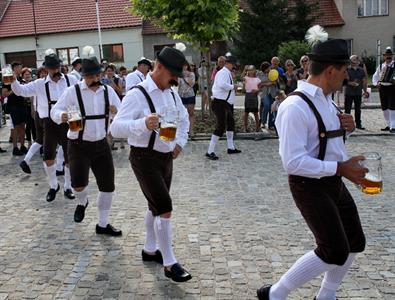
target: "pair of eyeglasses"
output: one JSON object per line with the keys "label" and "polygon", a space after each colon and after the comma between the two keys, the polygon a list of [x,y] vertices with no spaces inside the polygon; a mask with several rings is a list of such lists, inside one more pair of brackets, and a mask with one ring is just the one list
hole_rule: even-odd
{"label": "pair of eyeglasses", "polygon": [[308,60],[302,60],[302,63],[304,63],[308,62]]}
{"label": "pair of eyeglasses", "polygon": [[286,65],[289,67],[293,67],[293,65],[291,64]]}

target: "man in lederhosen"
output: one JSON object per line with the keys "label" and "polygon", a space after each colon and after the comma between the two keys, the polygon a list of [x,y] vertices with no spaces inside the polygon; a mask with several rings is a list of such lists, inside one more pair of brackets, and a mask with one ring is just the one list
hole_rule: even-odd
{"label": "man in lederhosen", "polygon": [[37,99],[37,111],[39,116],[43,121],[44,132],[43,141],[43,152],[44,166],[49,182],[50,188],[45,199],[49,202],[53,201],[56,197],[57,193],[60,189],[56,175],[56,167],[55,163],[56,151],[58,144],[62,146],[64,154],[65,165],[64,184],[64,195],[71,200],[75,198],[72,192],[71,187],[70,173],[68,164],[67,147],[67,136],[68,124],[64,124],[58,125],[50,119],[50,112],[52,107],[60,97],[67,87],[74,85],[77,81],[74,77],[62,74],[60,70],[60,60],[56,54],[51,51],[46,51],[46,55],[44,61],[44,65],[47,70],[48,74],[45,78],[36,80],[25,85],[21,85],[17,80],[14,80],[11,87],[15,94],[25,97],[30,97],[35,96]]}
{"label": "man in lederhosen", "polygon": [[138,63],[137,69],[133,72],[127,75],[126,78],[126,92],[136,85],[144,81],[149,71],[152,66],[151,62],[147,59],[146,58],[142,58]]}
{"label": "man in lederhosen", "polygon": [[73,86],[67,89],[51,111],[51,118],[58,124],[72,122],[73,116],[69,120],[68,109],[74,107],[74,114],[79,108],[82,118],[82,129],[78,131],[68,131],[69,144],[68,150],[71,178],[71,183],[78,201],[74,216],[75,222],[82,222],[85,215],[85,210],[88,205],[88,192],[89,170],[91,169],[95,177],[99,190],[97,201],[99,221],[96,227],[96,233],[114,236],[119,236],[123,233],[109,224],[109,216],[115,188],[114,181],[114,166],[110,147],[106,140],[111,115],[115,114],[120,105],[120,99],[111,87],[100,84],[100,77],[101,67],[96,57],[91,57],[82,59],[82,75],[84,79]]}
{"label": "man in lederhosen", "polygon": [[[359,185],[367,172],[359,163],[365,157],[359,156],[348,158],[344,142],[346,135],[355,129],[355,124],[351,115],[341,114],[331,99],[331,94],[341,88],[349,61],[347,42],[340,39],[322,40],[322,28],[313,26],[307,35],[312,44],[312,53],[308,54],[311,62],[307,81],[299,81],[297,91],[291,94],[280,106],[276,120],[276,126],[280,140],[279,152],[285,169],[289,175],[289,184],[295,203],[313,234],[317,244],[316,249],[307,253],[298,259],[292,267],[273,285],[264,286],[257,291],[258,298],[266,300],[285,300],[291,291],[295,290],[319,275],[325,273],[321,287],[315,299],[320,300],[335,300],[337,290],[357,254],[365,249],[365,238],[355,202],[343,182],[342,176]],[[315,36],[320,36],[320,43],[314,40]]]}
{"label": "man in lederhosen", "polygon": [[[148,202],[148,209],[145,216],[146,238],[142,254],[143,261],[154,261],[163,264],[165,276],[177,282],[183,282],[191,279],[191,275],[178,263],[173,253],[171,217],[172,209],[172,200],[169,193],[172,179],[173,159],[176,159],[187,142],[189,126],[188,114],[177,93],[170,86],[177,85],[178,77],[182,77],[183,66],[186,61],[182,52],[174,48],[166,47],[158,54],[154,71],[144,81],[128,92],[123,101],[119,112],[111,125],[110,130],[115,137],[128,138],[128,142],[131,146],[130,159],[132,168],[143,192]],[[179,117],[175,140],[170,142],[162,141],[156,133],[159,126],[159,115],[169,109],[178,111]]]}
{"label": "man in lederhosen", "polygon": [[[381,105],[386,123],[387,127],[380,129],[383,131],[390,131],[391,133],[395,133],[395,83],[394,78],[386,78],[385,73],[391,69],[389,68],[395,69],[395,62],[393,58],[393,52],[389,46],[383,54],[384,61],[377,69],[372,78],[373,85],[378,86],[379,90],[380,99]],[[394,77],[395,73],[392,73]]]}
{"label": "man in lederhosen", "polygon": [[233,141],[235,124],[233,113],[233,107],[235,100],[235,86],[232,71],[234,71],[236,67],[237,61],[235,57],[227,54],[226,59],[225,66],[216,74],[212,91],[214,99],[212,102],[212,109],[216,117],[216,129],[212,135],[208,150],[206,154],[206,157],[211,160],[218,160],[218,157],[215,153],[215,147],[218,141],[225,131],[226,131],[228,154],[236,154],[241,152],[240,150],[236,149]]}

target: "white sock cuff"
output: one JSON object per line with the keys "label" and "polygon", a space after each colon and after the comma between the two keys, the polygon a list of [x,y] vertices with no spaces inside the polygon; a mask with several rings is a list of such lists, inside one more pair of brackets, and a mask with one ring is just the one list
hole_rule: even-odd
{"label": "white sock cuff", "polygon": [[99,210],[110,210],[111,208],[112,201],[114,196],[114,193],[112,192],[99,192],[98,194],[97,201],[97,205]]}
{"label": "white sock cuff", "polygon": [[72,189],[74,194],[78,201],[80,205],[84,205],[85,207],[87,200],[88,193],[88,189],[86,186],[82,191],[78,192],[73,189]]}

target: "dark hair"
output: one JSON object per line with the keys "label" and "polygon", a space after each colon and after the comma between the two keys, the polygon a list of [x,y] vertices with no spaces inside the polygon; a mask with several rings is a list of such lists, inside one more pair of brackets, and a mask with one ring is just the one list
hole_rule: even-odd
{"label": "dark hair", "polygon": [[105,70],[106,72],[109,68],[112,69],[115,73],[116,70],[114,65],[109,64],[109,65],[106,66]]}
{"label": "dark hair", "polygon": [[127,70],[126,67],[122,66],[119,68],[119,71],[123,71]]}
{"label": "dark hair", "polygon": [[22,66],[22,63],[14,61],[14,62],[11,63],[11,68],[13,69],[18,66]]}
{"label": "dark hair", "polygon": [[313,61],[311,59],[309,69],[309,74],[314,75],[312,76],[317,76],[323,73],[329,66],[333,66],[337,69],[339,70],[344,66],[348,64],[330,63],[325,63]]}
{"label": "dark hair", "polygon": [[27,72],[32,73],[32,70],[30,68],[26,67],[24,67],[21,72],[21,75],[25,75],[23,74]]}
{"label": "dark hair", "polygon": [[37,78],[40,78],[42,72],[45,71],[46,73],[46,71],[45,67],[39,67],[37,70]]}
{"label": "dark hair", "polygon": [[260,65],[260,70],[263,72],[271,66],[271,64],[269,62],[265,61]]}
{"label": "dark hair", "polygon": [[137,68],[137,66],[133,66],[132,71],[135,71]]}
{"label": "dark hair", "polygon": [[187,61],[184,65],[184,66],[187,65],[187,71],[191,72],[191,67],[189,63]]}

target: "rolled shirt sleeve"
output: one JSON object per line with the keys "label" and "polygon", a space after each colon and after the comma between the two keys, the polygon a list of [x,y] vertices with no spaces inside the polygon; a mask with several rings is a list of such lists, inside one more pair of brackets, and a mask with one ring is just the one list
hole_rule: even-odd
{"label": "rolled shirt sleeve", "polygon": [[73,87],[68,87],[62,94],[60,98],[55,104],[52,108],[50,114],[51,119],[57,124],[61,124],[62,122],[62,115],[63,113],[67,113],[68,109],[72,104],[72,100],[71,102],[72,97],[71,93],[72,89],[76,89]]}
{"label": "rolled shirt sleeve", "polygon": [[36,88],[36,81],[33,81],[27,84],[22,85],[18,80],[16,80],[11,84],[11,88],[14,93],[18,96],[27,97],[32,97],[37,95]]}

